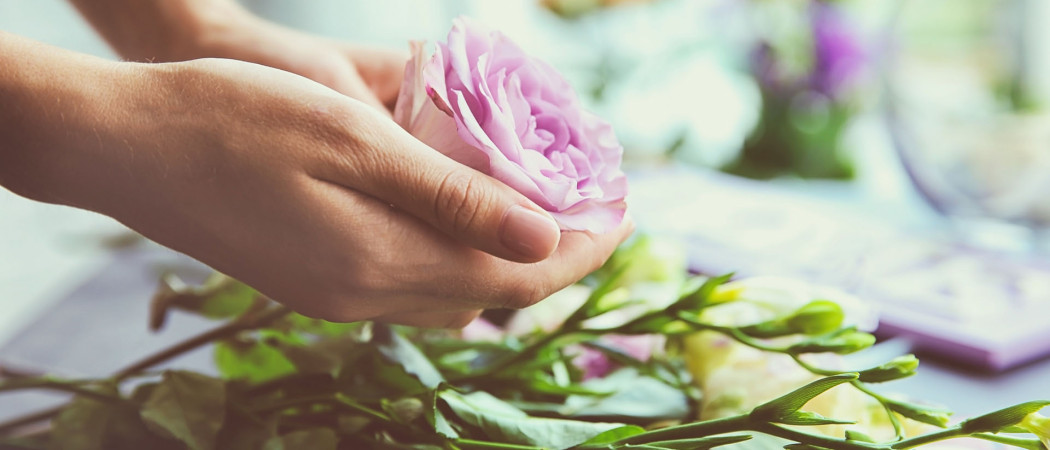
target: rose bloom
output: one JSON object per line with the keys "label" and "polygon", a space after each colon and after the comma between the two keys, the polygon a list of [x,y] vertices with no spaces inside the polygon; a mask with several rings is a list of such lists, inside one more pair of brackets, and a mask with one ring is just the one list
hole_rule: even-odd
{"label": "rose bloom", "polygon": [[609,124],[581,108],[579,100],[565,79],[546,63],[529,56],[503,34],[489,30],[465,18],[455,20],[446,42],[437,44],[437,51],[427,57],[422,43],[414,42],[394,113],[395,121],[419,140],[455,160],[500,180],[521,193],[551,214],[564,230],[583,230],[600,233],[613,229],[622,221],[625,212],[626,178],[620,168],[622,149]]}

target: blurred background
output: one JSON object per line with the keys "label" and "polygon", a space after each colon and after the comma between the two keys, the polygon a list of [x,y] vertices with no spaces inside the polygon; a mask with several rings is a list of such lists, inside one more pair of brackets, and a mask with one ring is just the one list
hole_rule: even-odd
{"label": "blurred background", "polygon": [[[881,334],[906,337],[909,346],[964,364],[959,372],[1008,369],[1050,355],[1050,269],[1046,233],[1050,218],[1050,2],[1039,0],[498,0],[390,0],[382,2],[243,0],[253,11],[274,21],[340,39],[404,48],[409,39],[442,40],[453,18],[464,13],[505,32],[528,51],[562,70],[589,108],[612,122],[623,145],[632,188],[629,203],[641,230],[682,240],[695,271],[787,275],[843,286],[884,310]],[[90,213],[30,202],[0,189],[0,348],[90,279],[120,250],[136,243],[117,222]],[[0,28],[62,47],[113,59],[113,54],[67,4],[59,0],[0,2]],[[986,378],[979,381],[1007,390],[1015,383]]]}

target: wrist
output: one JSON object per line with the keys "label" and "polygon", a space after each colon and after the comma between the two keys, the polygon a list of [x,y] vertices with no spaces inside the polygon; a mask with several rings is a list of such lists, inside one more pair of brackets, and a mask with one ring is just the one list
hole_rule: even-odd
{"label": "wrist", "polygon": [[213,1],[185,0],[166,13],[180,30],[171,37],[158,52],[162,54],[162,61],[172,62],[213,57],[223,57],[221,49],[228,43],[240,39],[245,34],[244,30],[257,26],[263,21],[246,10],[236,2],[227,0]]}
{"label": "wrist", "polygon": [[206,49],[212,42],[257,19],[234,0],[160,0],[156,1],[120,0],[71,0],[74,4],[121,57],[130,61],[153,62],[165,62],[180,61],[210,56]]}
{"label": "wrist", "polygon": [[117,132],[130,113],[128,103],[132,102],[144,80],[139,64],[114,62],[70,52],[0,32],[0,59],[8,62],[0,73],[0,101],[6,106],[0,109],[0,135],[5,136],[0,146],[0,185],[18,194],[34,200],[97,210],[96,201],[106,187],[106,178],[112,176],[113,167],[108,165],[122,145]]}

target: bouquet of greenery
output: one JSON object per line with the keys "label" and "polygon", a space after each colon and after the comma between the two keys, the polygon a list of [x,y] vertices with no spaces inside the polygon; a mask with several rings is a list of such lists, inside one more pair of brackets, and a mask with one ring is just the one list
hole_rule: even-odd
{"label": "bouquet of greenery", "polygon": [[[217,274],[202,286],[188,286],[166,277],[153,301],[152,325],[158,326],[176,309],[226,322],[125,368],[108,378],[76,380],[23,376],[0,380],[0,390],[49,389],[76,394],[68,405],[0,425],[0,445],[28,449],[347,449],[372,448],[455,449],[705,449],[709,448],[906,449],[965,436],[1027,449],[1046,449],[1050,436],[1050,420],[1038,413],[1049,401],[1028,402],[949,425],[949,411],[877,393],[871,386],[914,374],[918,361],[910,354],[871,368],[838,369],[839,355],[863,350],[875,341],[854,322],[856,302],[842,294],[798,284],[687,275],[681,260],[650,239],[640,238],[622,248],[602,269],[540,305],[514,313],[501,327],[480,320],[462,331],[423,330],[368,323],[334,324],[297,315],[232,279]],[[218,375],[151,368],[178,355],[211,345]],[[49,419],[52,426],[41,430],[26,426]]]}

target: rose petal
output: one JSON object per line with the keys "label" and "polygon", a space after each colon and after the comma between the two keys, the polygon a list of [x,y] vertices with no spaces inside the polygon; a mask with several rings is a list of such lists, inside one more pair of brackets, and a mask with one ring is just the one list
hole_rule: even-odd
{"label": "rose petal", "polygon": [[563,229],[602,232],[612,229],[621,222],[625,211],[626,179],[620,168],[623,151],[608,123],[585,111],[567,81],[550,66],[525,54],[522,49],[505,36],[461,18],[455,21],[445,43],[439,43],[434,56],[425,62],[420,45],[414,43],[394,118],[420,140],[452,158],[490,175],[520,192],[553,215]]}

